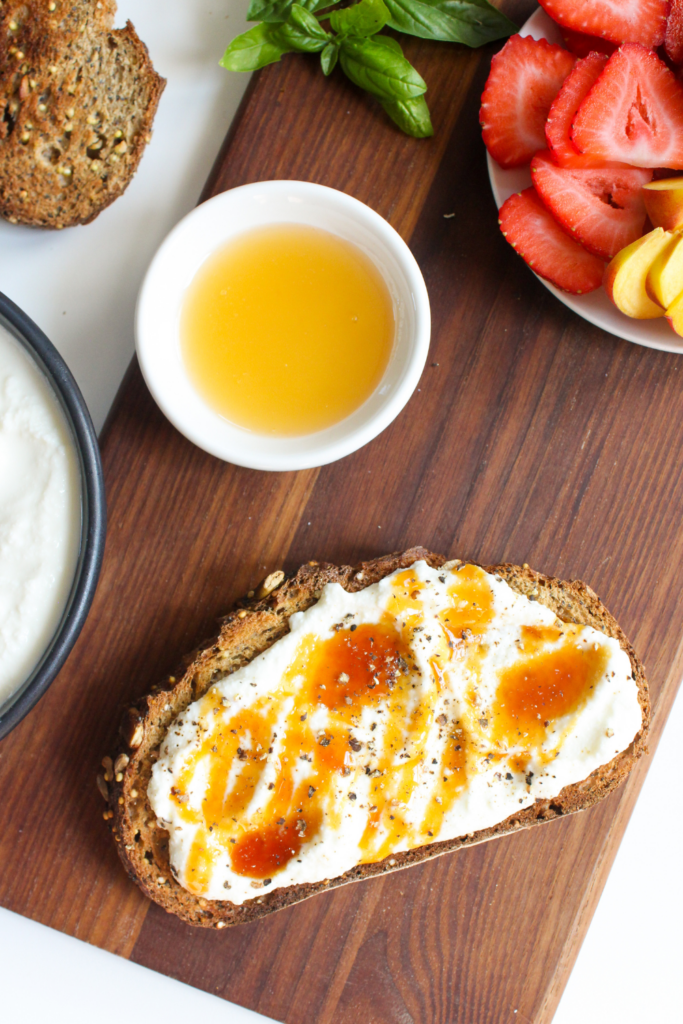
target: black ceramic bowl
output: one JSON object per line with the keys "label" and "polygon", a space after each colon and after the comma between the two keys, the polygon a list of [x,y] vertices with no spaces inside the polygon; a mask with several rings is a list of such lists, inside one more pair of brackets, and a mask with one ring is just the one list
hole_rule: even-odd
{"label": "black ceramic bowl", "polygon": [[0,707],[0,740],[32,709],[46,691],[62,667],[82,628],[94,596],[103,556],[106,527],[106,509],[102,469],[96,434],[84,399],[71,373],[59,353],[39,328],[10,300],[0,292],[0,323],[27,351],[47,379],[62,409],[71,432],[79,463],[81,488],[81,535],[78,559],[70,592],[58,626],[40,660],[28,678]]}

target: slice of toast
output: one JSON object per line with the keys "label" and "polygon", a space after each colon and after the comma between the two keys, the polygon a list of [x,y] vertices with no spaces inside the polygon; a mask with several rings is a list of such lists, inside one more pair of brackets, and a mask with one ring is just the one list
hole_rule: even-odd
{"label": "slice of toast", "polygon": [[112,28],[116,7],[113,0],[5,0],[0,13],[0,213],[13,223],[56,228],[88,223],[123,192],[134,175],[151,132],[153,119],[165,81],[154,70],[145,46],[130,23],[118,31]]}
{"label": "slice of toast", "polygon": [[407,568],[420,558],[437,568],[447,560],[420,547],[348,567],[309,563],[287,580],[281,572],[269,575],[251,600],[240,601],[223,620],[218,636],[187,658],[177,674],[169,676],[148,696],[127,711],[121,732],[122,742],[114,757],[102,760],[106,772],[98,777],[98,787],[109,803],[104,817],[109,821],[122,861],[130,876],[150,898],[192,925],[219,928],[249,922],[328,889],[400,868],[592,806],[624,780],[644,750],[650,715],[648,688],[642,666],[620,627],[590,588],[580,581],[566,582],[541,575],[530,568],[506,564],[483,568],[502,577],[513,590],[545,605],[563,621],[589,625],[616,639],[630,658],[642,712],[642,728],[628,748],[581,782],[565,787],[556,798],[541,800],[490,828],[454,839],[416,848],[375,863],[362,864],[334,879],[276,889],[238,906],[226,901],[213,901],[192,895],[174,879],[169,863],[168,834],[158,823],[145,795],[158,749],[172,720],[192,702],[202,696],[215,680],[242,667],[288,632],[288,617],[313,605],[327,582],[337,582],[350,592],[361,590],[400,568]]}

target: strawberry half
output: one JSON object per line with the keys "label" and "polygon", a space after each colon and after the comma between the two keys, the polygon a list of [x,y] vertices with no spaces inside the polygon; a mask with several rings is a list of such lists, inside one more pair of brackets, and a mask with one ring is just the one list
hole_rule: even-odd
{"label": "strawberry half", "polygon": [[582,152],[588,153],[605,161],[616,161],[640,167],[683,169],[683,88],[672,72],[653,52],[636,43],[626,43],[610,57],[604,70],[579,108],[571,132],[572,143]]}
{"label": "strawberry half", "polygon": [[539,0],[542,6],[550,16],[563,28],[590,35],[598,36],[618,44],[625,42],[638,42],[649,48],[654,48],[664,42],[669,0]]}
{"label": "strawberry half", "polygon": [[619,251],[642,235],[646,217],[646,211],[642,195],[642,187],[652,179],[652,171],[634,168],[603,168],[575,169],[558,167],[551,158],[549,152],[536,154],[531,164],[532,181],[540,197],[558,223],[591,253],[609,260]]}
{"label": "strawberry half", "polygon": [[544,127],[550,106],[574,63],[574,57],[561,47],[515,34],[492,60],[490,73],[483,92],[480,118],[484,143],[492,157],[504,168],[514,167],[527,163],[538,149],[545,147]]}
{"label": "strawberry half", "polygon": [[562,31],[562,37],[567,49],[579,57],[585,57],[594,52],[610,56],[619,45],[599,37],[588,35],[565,28]]}
{"label": "strawberry half", "polygon": [[601,287],[604,269],[604,263],[586,250],[562,230],[537,195],[536,190],[532,187],[511,196],[499,210],[499,223],[504,236],[535,273],[551,282],[563,290],[575,294],[584,294]]}
{"label": "strawberry half", "polygon": [[580,59],[566,79],[551,106],[545,128],[546,139],[554,160],[560,167],[588,167],[603,164],[603,160],[580,153],[571,140],[571,127],[578,109],[606,66],[608,59],[606,55],[598,53],[590,53],[586,58]]}
{"label": "strawberry half", "polygon": [[665,40],[664,42],[666,54],[673,64],[677,66],[683,64],[683,0],[671,0],[671,4],[669,16],[667,22]]}

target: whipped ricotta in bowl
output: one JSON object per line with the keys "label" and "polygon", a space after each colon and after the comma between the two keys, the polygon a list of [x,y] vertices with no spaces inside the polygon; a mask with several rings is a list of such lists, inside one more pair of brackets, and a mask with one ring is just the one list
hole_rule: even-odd
{"label": "whipped ricotta in bowl", "polygon": [[82,504],[79,461],[68,423],[48,380],[36,362],[7,329],[0,325],[0,711],[38,667],[63,617],[76,572],[81,538]]}

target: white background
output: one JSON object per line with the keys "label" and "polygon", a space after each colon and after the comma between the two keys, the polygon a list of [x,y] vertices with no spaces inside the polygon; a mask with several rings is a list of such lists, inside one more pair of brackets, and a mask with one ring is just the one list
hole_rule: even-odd
{"label": "white background", "polygon": [[[81,386],[99,430],[133,352],[133,315],[136,295],[144,270],[160,241],[176,221],[193,207],[247,83],[246,77],[224,72],[217,63],[227,42],[242,30],[248,0],[119,0],[118,25],[130,18],[147,44],[156,67],[168,80],[155,124],[154,136],[128,192],[91,225],[59,232],[34,231],[0,222],[0,288],[33,318],[63,353]],[[683,821],[677,736],[683,733],[683,699],[678,699],[555,1020],[555,1024],[663,1024],[682,1019],[680,974],[683,949],[683,886],[682,877]],[[0,909],[0,1003],[3,1019],[28,1024],[48,1019],[54,1024],[117,1024],[132,1006],[137,1018],[186,1023],[195,1014],[237,1024],[266,1019]],[[533,1024],[510,1008],[509,1024]]]}

